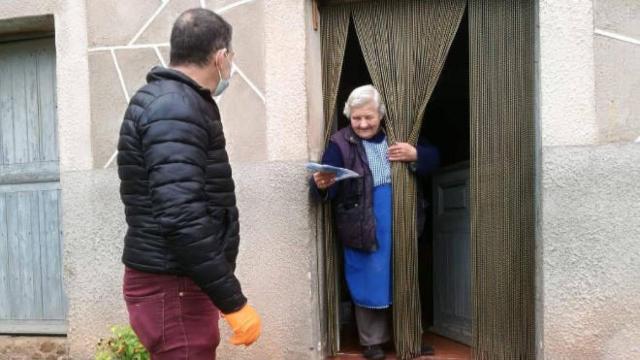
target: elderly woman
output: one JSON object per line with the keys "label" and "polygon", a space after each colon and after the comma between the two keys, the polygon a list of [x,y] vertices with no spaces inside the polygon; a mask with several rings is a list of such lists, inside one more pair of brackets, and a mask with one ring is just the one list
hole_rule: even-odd
{"label": "elderly woman", "polygon": [[[317,172],[313,174],[313,183],[324,200],[332,200],[333,204],[337,237],[344,249],[344,271],[347,285],[354,303],[360,343],[364,348],[363,355],[368,359],[384,359],[383,344],[391,340],[389,308],[392,304],[392,205],[391,162],[396,161],[410,163],[410,167],[416,175],[424,176],[438,166],[438,151],[432,146],[413,146],[407,143],[388,144],[382,122],[385,116],[385,107],[377,90],[371,84],[353,89],[346,103],[343,114],[350,119],[350,127],[346,127],[333,135],[323,157],[324,164],[347,168],[359,173],[362,177],[336,182],[334,173]],[[424,352],[431,351],[425,347]]]}

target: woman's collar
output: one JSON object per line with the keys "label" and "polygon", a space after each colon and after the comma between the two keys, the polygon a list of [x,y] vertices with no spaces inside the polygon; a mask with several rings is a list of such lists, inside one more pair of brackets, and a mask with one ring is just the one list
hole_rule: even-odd
{"label": "woman's collar", "polygon": [[385,139],[386,135],[386,134],[383,128],[381,128],[376,135],[375,135],[366,141],[378,143],[383,141]]}

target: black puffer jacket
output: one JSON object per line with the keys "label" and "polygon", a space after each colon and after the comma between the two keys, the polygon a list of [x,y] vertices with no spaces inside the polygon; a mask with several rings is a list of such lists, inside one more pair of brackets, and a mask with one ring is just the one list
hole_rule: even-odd
{"label": "black puffer jacket", "polygon": [[124,204],[128,229],[125,239],[123,261],[126,266],[146,272],[189,276],[209,295],[215,305],[224,313],[238,311],[246,302],[234,272],[239,240],[238,213],[231,170],[225,148],[225,140],[217,106],[211,97],[211,93],[180,72],[159,67],[151,70],[147,77],[147,84],[134,95],[125,114],[118,145],[118,170],[121,181],[121,197]]}

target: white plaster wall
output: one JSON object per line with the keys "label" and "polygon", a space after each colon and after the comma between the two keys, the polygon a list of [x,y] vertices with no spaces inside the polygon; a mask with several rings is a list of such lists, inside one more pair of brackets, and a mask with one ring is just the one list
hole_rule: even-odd
{"label": "white plaster wall", "polygon": [[[223,340],[217,354],[220,359],[256,360],[287,359],[295,360],[320,358],[317,346],[317,310],[313,307],[317,295],[314,288],[315,268],[315,244],[311,234],[305,174],[302,162],[261,162],[257,163],[232,163],[236,184],[241,223],[241,241],[236,273],[250,302],[260,312],[263,322],[263,335],[256,344],[247,348],[228,345],[230,333],[225,320],[219,322]],[[97,340],[108,335],[110,326],[128,322],[121,291],[123,265],[120,261],[122,241],[126,228],[118,192],[119,182],[115,167],[103,170],[68,172],[62,183],[63,188],[73,188],[73,192],[68,192],[64,211],[65,225],[65,267],[67,290],[69,301],[69,337],[71,356],[79,360],[92,358]]]}
{"label": "white plaster wall", "polygon": [[[611,94],[610,89],[623,86],[637,92],[640,75],[629,71],[622,85],[611,77],[600,76],[596,83],[595,68],[610,69],[610,64],[600,63],[614,57],[623,63],[634,64],[618,58],[631,52],[595,57],[594,3],[590,0],[551,1],[539,0],[539,126],[541,134],[540,153],[538,252],[537,310],[538,359],[640,359],[640,241],[640,189],[637,184],[640,173],[640,144],[626,143],[607,143],[624,139],[621,128],[607,127],[602,114],[595,113],[597,94]],[[634,5],[628,2],[599,0],[602,9],[607,9],[607,23],[619,24],[633,13]],[[634,103],[622,101],[616,104],[621,112],[629,112]]]}
{"label": "white plaster wall", "polygon": [[308,116],[307,123],[307,134],[309,145],[309,156],[311,160],[319,161],[324,151],[324,124],[323,107],[322,84],[322,61],[320,32],[318,22],[318,29],[314,30],[312,22],[312,2],[306,2],[307,6],[306,9],[308,24],[305,28],[306,30],[306,95]]}
{"label": "white plaster wall", "polygon": [[240,212],[241,240],[237,274],[242,284],[245,294],[261,315],[263,322],[263,333],[256,345],[245,349],[231,346],[226,342],[230,335],[226,323],[221,321],[220,326],[223,331],[223,344],[219,352],[221,359],[258,360],[285,359],[298,360],[319,358],[317,347],[317,311],[314,307],[314,299],[318,296],[313,286],[315,275],[315,244],[309,224],[308,192],[303,162],[288,162],[232,163],[237,186],[238,204]]}
{"label": "white plaster wall", "polygon": [[640,359],[640,207],[640,192],[637,185],[640,174],[640,144],[545,148],[543,158],[544,172],[542,194],[543,214],[542,237],[544,241],[543,259],[544,307],[544,349],[540,355],[546,359]]}
{"label": "white plaster wall", "polygon": [[270,160],[301,160],[307,158],[307,131],[306,127],[307,111],[305,81],[305,28],[311,24],[305,18],[305,1],[295,0],[282,0],[278,1],[268,1],[265,5],[265,49],[266,89],[267,141]]}
{"label": "white plaster wall", "polygon": [[89,81],[87,47],[87,34],[85,1],[69,0],[58,0],[55,15],[56,33],[57,70],[57,95],[59,130],[60,164],[61,171],[88,169],[92,168],[91,135],[89,96]]}
{"label": "white plaster wall", "polygon": [[68,319],[69,323],[68,336],[71,357],[76,360],[91,359],[95,353],[95,347],[99,339],[111,336],[109,329],[114,325],[127,323],[127,317],[121,290],[123,271],[121,260],[123,240],[126,229],[123,215],[123,208],[119,199],[119,182],[116,169],[71,171],[62,176],[64,235],[64,265],[66,292],[69,303]]}
{"label": "white plaster wall", "polygon": [[600,141],[603,143],[640,141],[640,71],[640,1],[632,0],[594,0],[595,49],[596,99]]}
{"label": "white plaster wall", "polygon": [[594,144],[597,140],[597,129],[594,96],[593,4],[592,0],[539,0],[540,73],[540,113],[542,142],[544,146],[573,145]]}

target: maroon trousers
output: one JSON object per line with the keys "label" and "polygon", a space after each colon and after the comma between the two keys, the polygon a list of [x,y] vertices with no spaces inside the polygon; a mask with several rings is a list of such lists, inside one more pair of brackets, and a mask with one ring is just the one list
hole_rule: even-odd
{"label": "maroon trousers", "polygon": [[144,346],[151,354],[152,360],[208,360],[215,359],[216,349],[220,341],[218,324],[219,312],[210,299],[190,278],[180,276],[146,273],[125,267],[123,291],[129,315],[130,324]]}

